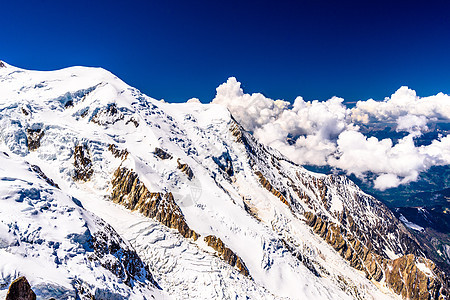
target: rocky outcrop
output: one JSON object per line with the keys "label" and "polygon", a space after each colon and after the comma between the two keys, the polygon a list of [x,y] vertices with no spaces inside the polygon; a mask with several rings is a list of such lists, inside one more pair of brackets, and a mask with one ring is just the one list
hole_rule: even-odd
{"label": "rocky outcrop", "polygon": [[31,113],[27,108],[23,107],[22,106],[21,111],[25,116],[29,116]]}
{"label": "rocky outcrop", "polygon": [[172,159],[173,156],[171,154],[164,150],[160,148],[156,147],[153,153],[159,158],[163,160],[170,159]]}
{"label": "rocky outcrop", "polygon": [[129,153],[127,149],[119,149],[116,145],[112,144],[109,144],[108,149],[113,155],[114,157],[119,158],[123,160],[125,160],[128,156]]}
{"label": "rocky outcrop", "polygon": [[59,189],[58,183],[57,185],[51,178],[47,177],[45,173],[41,170],[39,166],[35,165],[31,165],[31,170],[38,174],[42,179],[52,186],[57,188]]}
{"label": "rocky outcrop", "polygon": [[0,63],[0,68],[5,68],[6,66],[1,60]]}
{"label": "rocky outcrop", "polygon": [[366,276],[370,279],[381,280],[383,276],[383,272],[379,260],[383,260],[381,257],[371,252],[369,248],[363,245],[349,233],[339,226],[330,222],[328,222],[310,212],[305,212],[304,216],[305,216],[308,225],[312,227],[313,231],[324,239],[343,257],[350,262],[350,265],[355,268],[366,273]]}
{"label": "rocky outcrop", "polygon": [[250,199],[244,197],[243,199],[243,203],[245,211],[249,214],[254,218],[259,221],[261,221],[261,220],[258,215],[258,211],[256,207],[251,203]]}
{"label": "rocky outcrop", "polygon": [[204,239],[208,246],[209,246],[216,250],[220,258],[221,258],[225,261],[232,266],[234,266],[239,269],[240,273],[246,276],[251,277],[247,268],[241,258],[234,253],[231,249],[225,246],[221,239],[216,237],[213,234],[208,236],[204,237]]}
{"label": "rocky outcrop", "polygon": [[155,287],[160,288],[156,281],[154,279],[147,265],[142,262],[135,250],[125,244],[113,228],[100,219],[96,219],[96,222],[103,230],[96,231],[89,242],[90,246],[93,250],[93,253],[88,256],[90,260],[98,262],[102,266],[113,273],[127,285],[133,287],[135,281],[147,281],[154,285]]}
{"label": "rocky outcrop", "polygon": [[131,170],[125,168],[119,167],[114,174],[111,182],[112,186],[111,200],[122,205],[131,210],[136,210],[144,215],[155,219],[168,227],[173,228],[178,230],[182,236],[196,240],[199,236],[196,232],[190,229],[180,209],[174,200],[172,193],[150,192],[139,179],[137,174]]}
{"label": "rocky outcrop", "polygon": [[394,260],[387,262],[385,267],[386,275],[386,283],[393,291],[400,295],[405,299],[441,299],[441,282],[434,275],[437,270],[434,264],[429,260],[421,257],[417,258],[413,254],[409,254]]}
{"label": "rocky outcrop", "polygon": [[10,286],[6,297],[6,300],[34,300],[36,299],[36,295],[31,288],[30,284],[24,276],[22,276],[13,281]]}
{"label": "rocky outcrop", "polygon": [[44,131],[41,129],[27,129],[27,145],[29,150],[32,151],[33,151],[39,148],[40,146],[40,141],[41,139],[44,135]]}
{"label": "rocky outcrop", "polygon": [[231,157],[230,156],[228,152],[225,152],[220,155],[221,156],[216,157],[212,157],[213,160],[223,172],[229,176],[233,176],[234,174],[234,170]]}
{"label": "rocky outcrop", "polygon": [[[448,292],[442,288],[445,280],[445,275],[441,273],[431,261],[422,257],[417,257],[413,254],[405,255],[394,260],[383,257],[375,253],[371,248],[364,245],[350,233],[341,227],[331,222],[326,221],[310,212],[305,212],[304,216],[308,225],[312,227],[313,231],[320,236],[329,244],[356,269],[365,272],[368,278],[380,281],[384,278],[388,287],[401,296],[406,299],[441,299],[440,296],[444,295]],[[419,264],[423,265],[430,273],[425,272],[418,267]]]}
{"label": "rocky outcrop", "polygon": [[92,117],[90,121],[99,125],[108,125],[116,123],[116,122],[124,119],[124,114],[118,109],[116,104],[112,103],[102,110],[97,111]]}
{"label": "rocky outcrop", "polygon": [[298,250],[298,246],[296,246],[289,242],[283,239],[280,240],[284,247],[285,248],[296,258],[316,276],[321,278],[321,276],[312,262],[308,257],[309,256],[304,255]]}
{"label": "rocky outcrop", "polygon": [[177,160],[178,167],[181,171],[187,175],[189,180],[193,179],[194,175],[192,170],[188,164],[186,163],[182,163],[181,164],[180,159]]}
{"label": "rocky outcrop", "polygon": [[274,188],[273,187],[271,183],[266,179],[260,171],[256,171],[255,174],[258,177],[261,184],[264,188],[270,192],[275,196],[278,198],[291,209],[291,207],[289,203],[286,199],[279,191]]}
{"label": "rocky outcrop", "polygon": [[[414,299],[438,299],[444,295],[448,296],[447,277],[437,266],[429,275],[421,270],[418,260],[424,260],[430,263],[416,238],[410,234],[403,225],[386,206],[371,196],[364,193],[347,177],[338,175],[318,176],[301,169],[287,169],[279,163],[287,160],[278,153],[261,145],[236,122],[231,122],[230,131],[236,142],[243,144],[246,148],[249,164],[253,167],[261,185],[284,203],[288,205],[293,213],[298,217],[304,216],[314,232],[321,237],[337,251],[352,267],[365,273],[369,279],[380,282],[405,298]],[[395,275],[412,271],[411,277],[401,276],[402,286],[398,287],[393,286],[394,282],[400,278],[389,279],[394,265],[398,265]],[[403,262],[408,255],[413,255],[416,267],[408,270],[408,264]],[[294,254],[297,247],[287,244],[286,248]],[[427,277],[427,285],[420,279],[423,275]],[[320,265],[313,265],[319,268],[321,273]],[[430,298],[423,298],[428,294]]]}
{"label": "rocky outcrop", "polygon": [[137,128],[138,126],[139,128],[139,122],[133,117],[129,118],[126,122],[125,125],[127,125],[131,123]]}
{"label": "rocky outcrop", "polygon": [[81,181],[88,181],[91,177],[93,173],[92,162],[88,148],[84,145],[79,145],[75,147],[74,154],[74,163],[75,173],[73,177],[74,180]]}
{"label": "rocky outcrop", "polygon": [[231,125],[229,130],[235,138],[236,142],[240,143],[245,144],[245,138],[243,134],[243,129],[235,120]]}

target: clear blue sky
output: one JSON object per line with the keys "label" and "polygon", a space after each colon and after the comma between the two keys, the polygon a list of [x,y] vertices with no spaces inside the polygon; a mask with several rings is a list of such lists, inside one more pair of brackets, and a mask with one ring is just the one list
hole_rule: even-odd
{"label": "clear blue sky", "polygon": [[100,66],[111,71],[127,82],[153,97],[173,102],[196,97],[207,103],[214,97],[216,87],[230,76],[236,76],[248,92],[262,92],[268,97],[292,101],[298,94],[309,100],[315,99],[324,100],[334,95],[342,97],[349,101],[368,98],[383,99],[402,85],[408,85],[424,97],[441,91],[450,94],[450,4],[445,1],[325,1],[321,0],[299,1],[97,1],[58,1],[44,0],[28,1],[16,0],[2,2],[0,21],[0,59],[23,68],[49,70],[75,65]]}

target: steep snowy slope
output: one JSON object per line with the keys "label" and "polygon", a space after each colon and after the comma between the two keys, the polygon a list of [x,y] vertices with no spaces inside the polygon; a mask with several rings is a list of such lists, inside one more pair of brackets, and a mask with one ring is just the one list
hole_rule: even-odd
{"label": "steep snowy slope", "polygon": [[142,299],[151,297],[164,298],[151,274],[128,243],[123,241],[114,230],[102,220],[84,209],[78,201],[59,190],[42,172],[37,166],[27,164],[12,158],[5,152],[0,152],[0,201],[2,205],[0,212],[0,297],[4,298],[9,285],[16,277],[25,275],[31,283],[32,288],[40,300],[52,297],[59,299],[74,299],[78,296],[84,299],[96,298],[121,299],[125,298]]}
{"label": "steep snowy slope", "polygon": [[26,71],[5,64],[6,68],[0,68],[0,135],[2,144],[12,153],[38,166],[65,191],[80,200],[84,207],[103,218],[122,236],[132,243],[151,270],[163,290],[178,299],[241,298],[254,298],[371,299],[429,296],[435,298],[443,293],[444,277],[431,261],[425,259],[418,245],[392,213],[379,202],[364,193],[345,177],[326,176],[312,173],[288,161],[276,152],[259,144],[235,122],[227,110],[220,105],[184,104],[166,104],[150,98],[133,89],[105,70],[77,67],[51,72]]}

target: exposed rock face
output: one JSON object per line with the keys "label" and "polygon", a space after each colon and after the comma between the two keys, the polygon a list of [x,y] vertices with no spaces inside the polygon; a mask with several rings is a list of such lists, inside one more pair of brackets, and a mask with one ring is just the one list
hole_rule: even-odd
{"label": "exposed rock face", "polygon": [[139,123],[135,118],[131,117],[132,118],[129,118],[125,124],[126,125],[130,124],[128,123],[133,123],[133,124],[136,128],[139,127]]}
{"label": "exposed rock face", "polygon": [[[310,212],[306,212],[305,215],[307,222],[313,229],[313,231],[319,235],[349,262],[352,267],[365,272],[368,278],[380,281],[385,278],[386,284],[396,293],[407,299],[442,299],[439,297],[447,292],[442,288],[444,277],[436,267],[432,261],[422,257],[417,257],[413,254],[408,254],[394,260],[385,258],[373,252],[373,250],[365,246],[351,234],[335,224],[326,221]],[[429,273],[425,272],[418,267],[420,263]]]}
{"label": "exposed rock face", "polygon": [[189,228],[180,209],[174,200],[172,193],[150,193],[144,184],[140,182],[138,175],[131,170],[119,167],[114,174],[111,182],[113,187],[111,198],[114,202],[119,203],[131,210],[137,210],[146,216],[155,219],[168,227],[173,228],[178,230],[182,236],[196,240],[198,239],[199,235]]}
{"label": "exposed rock face", "polygon": [[51,178],[47,177],[45,173],[41,170],[39,166],[35,165],[31,165],[31,169],[35,172],[44,180],[49,184],[54,187],[58,188],[59,190],[59,187]]}
{"label": "exposed rock face", "polygon": [[187,163],[182,163],[181,164],[180,159],[177,160],[178,165],[178,169],[179,169],[188,176],[188,179],[191,180],[194,176],[194,175],[192,170]]}
{"label": "exposed rock face", "polygon": [[36,296],[26,278],[22,276],[13,281],[10,286],[6,297],[6,300],[35,300]]}
{"label": "exposed rock face", "polygon": [[[276,196],[291,208],[291,212],[299,217],[303,216],[316,234],[320,236],[356,269],[364,272],[368,278],[381,282],[385,282],[390,289],[406,298],[413,299],[438,299],[448,294],[445,274],[433,265],[429,274],[418,268],[420,260],[426,265],[433,263],[425,257],[424,252],[417,241],[387,207],[374,198],[364,193],[352,182],[346,176],[318,176],[294,167],[290,163],[284,164],[285,159],[278,153],[261,145],[235,121],[230,124],[230,131],[236,142],[244,145],[251,166],[259,166],[253,170],[262,186]],[[284,246],[292,253],[296,253],[296,246],[288,244]],[[388,257],[387,252],[394,253],[401,258],[396,259]],[[313,265],[319,269],[318,274],[322,272],[320,265]],[[409,272],[410,276],[406,276],[405,272]]]}
{"label": "exposed rock face", "polygon": [[232,134],[235,138],[235,140],[239,143],[245,144],[245,138],[243,134],[243,129],[235,120],[230,127],[230,130]]}
{"label": "exposed rock face", "polygon": [[319,235],[324,239],[343,257],[350,262],[351,266],[361,271],[365,272],[367,277],[380,281],[383,276],[382,268],[381,266],[383,259],[371,251],[366,246],[362,245],[360,241],[355,239],[350,233],[345,232],[345,230],[335,224],[326,221],[310,212],[305,212],[305,216],[307,220],[307,224],[311,226],[314,232]]}
{"label": "exposed rock face", "polygon": [[[440,299],[441,294],[440,293],[441,284],[436,278],[431,276],[436,270],[435,265],[429,260],[422,257],[418,258],[411,254],[392,261],[388,261],[386,265],[386,281],[389,287],[404,298],[407,299]],[[421,271],[418,267],[419,264],[423,266]],[[427,275],[423,270],[430,271]]]}
{"label": "exposed rock face", "polygon": [[74,177],[73,175],[74,180],[83,181],[88,181],[91,177],[93,173],[92,164],[92,162],[90,156],[89,151],[85,145],[79,145],[75,147],[74,154],[74,164],[75,172]]}
{"label": "exposed rock face", "polygon": [[317,270],[313,263],[309,260],[307,256],[302,255],[302,253],[295,248],[298,248],[287,241],[283,239],[282,239],[280,240],[284,247],[285,248],[295,257],[316,276],[321,277],[320,273]]}
{"label": "exposed rock face", "polygon": [[112,144],[109,144],[108,149],[114,156],[114,157],[119,158],[123,160],[125,160],[128,156],[129,153],[127,149],[119,149],[116,145]]}
{"label": "exposed rock face", "polygon": [[289,203],[286,199],[279,191],[274,188],[273,187],[270,182],[266,179],[260,171],[256,171],[255,174],[258,177],[261,184],[261,185],[275,196],[277,197],[285,204],[291,209],[291,207]]}
{"label": "exposed rock face", "polygon": [[21,109],[22,113],[26,116],[28,116],[32,113],[29,112],[27,108],[23,107]]}
{"label": "exposed rock face", "polygon": [[1,60],[0,63],[0,68],[5,68],[6,66]]}
{"label": "exposed rock face", "polygon": [[231,249],[227,248],[221,240],[221,239],[214,236],[214,235],[211,235],[204,237],[205,242],[211,247],[216,250],[219,256],[225,261],[232,266],[236,266],[239,270],[241,274],[251,277],[247,268],[244,263],[239,256],[236,255]]}
{"label": "exposed rock face", "polygon": [[124,119],[124,114],[118,109],[116,104],[112,103],[114,104],[109,104],[105,109],[97,111],[92,117],[90,121],[99,125],[108,125],[113,124],[118,121]]}
{"label": "exposed rock face", "polygon": [[[422,227],[422,230],[409,230],[418,240],[420,245],[424,248],[428,258],[432,259],[437,265],[450,275],[450,221],[449,213],[450,209],[450,201],[446,204],[441,204],[429,206],[413,207],[401,207],[395,208],[394,212],[397,217],[404,217],[409,221]],[[432,197],[448,197],[450,200],[450,188],[431,194],[423,194]]]}
{"label": "exposed rock face", "polygon": [[261,221],[261,220],[258,216],[258,212],[257,208],[253,205],[252,204],[249,199],[243,198],[244,210],[245,208],[246,212],[259,221]]}
{"label": "exposed rock face", "polygon": [[234,171],[231,157],[230,157],[229,153],[225,152],[220,156],[218,157],[213,157],[214,162],[218,165],[221,170],[225,172],[228,176],[232,176],[234,175]]}
{"label": "exposed rock face", "polygon": [[41,139],[44,135],[44,131],[41,129],[27,129],[27,141],[28,149],[31,151],[33,151],[39,148],[40,146],[40,141]]}
{"label": "exposed rock face", "polygon": [[129,286],[133,287],[135,281],[146,279],[156,287],[160,288],[150,272],[147,265],[144,264],[139,257],[134,249],[124,244],[120,237],[112,227],[100,219],[96,219],[97,223],[102,226],[103,231],[98,231],[93,234],[90,243],[94,251],[92,255],[90,255],[89,259],[97,261],[105,268],[109,270]]}
{"label": "exposed rock face", "polygon": [[160,148],[156,147],[154,151],[154,154],[159,158],[163,160],[168,159],[172,159],[172,155],[166,151]]}

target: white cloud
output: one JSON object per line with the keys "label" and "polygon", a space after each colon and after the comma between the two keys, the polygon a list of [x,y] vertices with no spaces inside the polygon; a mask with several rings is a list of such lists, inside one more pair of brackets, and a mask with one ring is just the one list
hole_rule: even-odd
{"label": "white cloud", "polygon": [[427,118],[423,115],[418,116],[416,115],[412,115],[408,114],[403,116],[398,117],[397,122],[397,131],[406,131],[410,133],[417,133],[425,131],[423,130],[428,130],[427,123]]}
{"label": "white cloud", "polygon": [[422,116],[431,119],[450,120],[450,96],[442,93],[433,96],[421,98],[417,96],[415,91],[403,86],[396,91],[390,98],[387,98],[383,101],[376,101],[372,99],[365,101],[358,101],[354,109],[352,109],[352,116],[355,121],[366,120],[390,121],[394,121],[399,117],[407,115]]}
{"label": "white cloud", "polygon": [[400,179],[395,175],[391,174],[383,174],[379,176],[374,180],[374,186],[375,188],[383,191],[384,190],[389,188],[396,187],[401,183]]}
{"label": "white cloud", "polygon": [[[212,102],[226,106],[235,118],[261,142],[278,150],[292,160],[301,164],[326,165],[339,168],[362,178],[369,172],[376,174],[373,186],[381,190],[416,180],[419,174],[434,165],[450,164],[450,136],[435,140],[430,145],[415,147],[413,139],[429,129],[428,125],[439,120],[450,121],[450,96],[441,93],[435,96],[421,98],[417,96],[416,92],[406,87],[402,87],[390,97],[382,101],[369,100],[357,102],[355,108],[349,109],[344,105],[342,98],[334,97],[326,101],[306,101],[301,97],[297,97],[292,105],[286,101],[270,99],[259,93],[245,94],[236,78],[232,77],[217,88],[217,94]],[[359,131],[358,123],[370,127],[372,122],[379,123],[396,123],[396,131],[405,131],[410,134],[395,143],[390,139],[378,139],[374,137],[367,137]]]}
{"label": "white cloud", "polygon": [[216,89],[217,93],[212,102],[214,103],[221,104],[229,108],[233,116],[248,130],[254,131],[255,129],[268,123],[276,121],[279,115],[289,106],[289,102],[280,100],[272,100],[259,93],[249,94],[244,94],[240,83],[234,77],[230,77],[227,82],[222,84]]}

